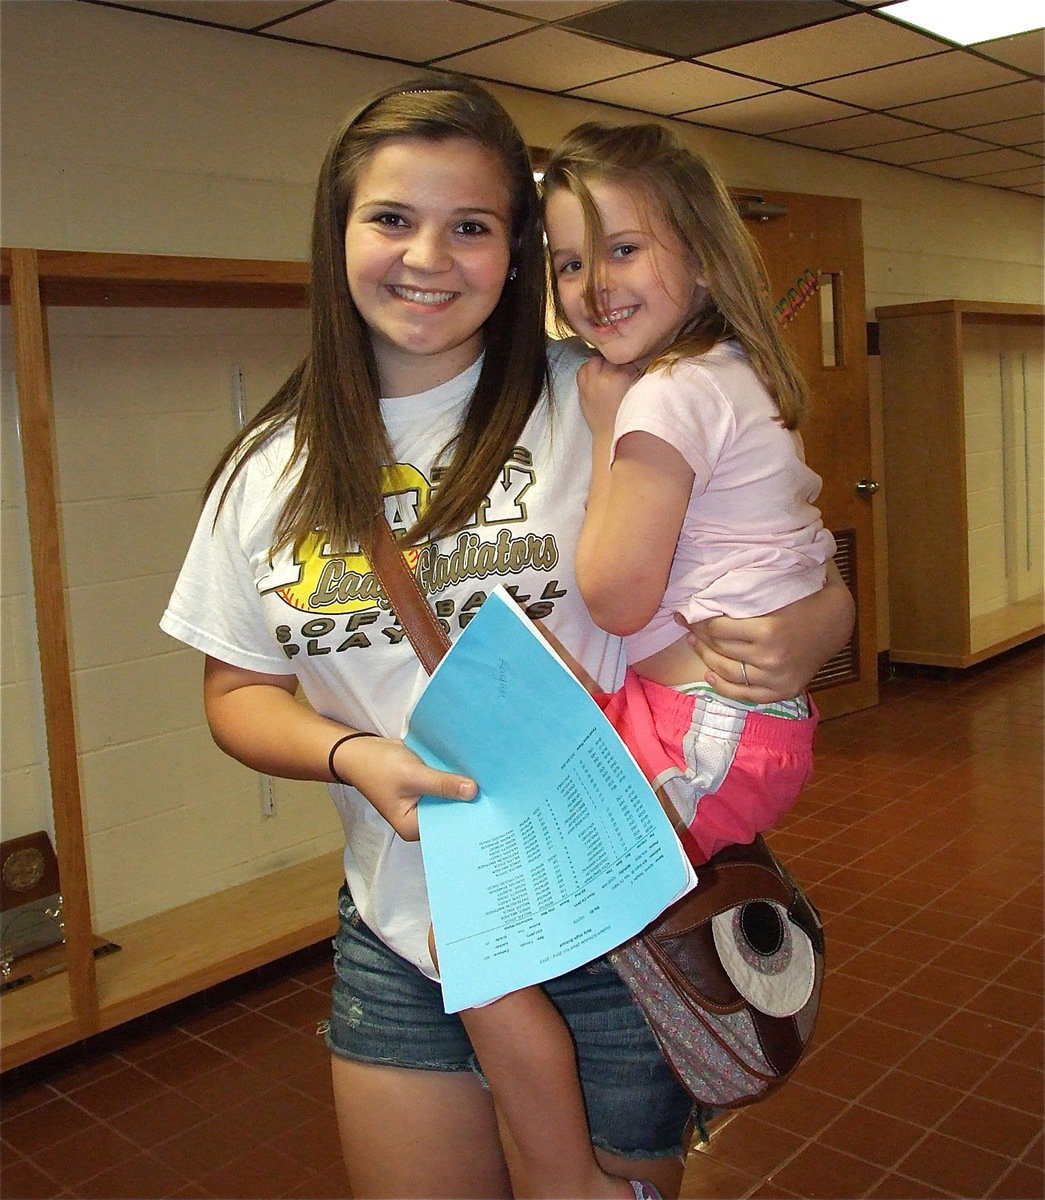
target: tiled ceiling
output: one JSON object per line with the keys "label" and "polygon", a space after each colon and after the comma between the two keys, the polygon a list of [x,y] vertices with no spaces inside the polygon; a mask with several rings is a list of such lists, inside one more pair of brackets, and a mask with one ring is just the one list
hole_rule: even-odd
{"label": "tiled ceiling", "polygon": [[588,98],[636,115],[650,114],[1004,190],[1045,196],[1045,29],[965,47],[917,30],[891,17],[889,0],[475,0],[81,0],[85,3],[137,10],[160,18],[236,30],[247,36],[330,48],[432,69],[445,69],[550,94]]}

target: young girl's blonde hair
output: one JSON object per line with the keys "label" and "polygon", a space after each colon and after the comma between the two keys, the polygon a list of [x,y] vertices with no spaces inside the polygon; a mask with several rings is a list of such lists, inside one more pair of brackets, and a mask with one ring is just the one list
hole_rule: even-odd
{"label": "young girl's blonde hair", "polygon": [[[584,297],[590,311],[599,313],[599,249],[605,234],[588,185],[604,181],[640,190],[648,206],[653,204],[691,256],[694,273],[706,281],[706,290],[674,342],[651,362],[647,370],[701,354],[722,340],[736,338],[745,349],[752,366],[776,403],[783,426],[795,429],[807,409],[808,391],[771,308],[764,281],[766,277],[759,250],[720,178],[698,154],[684,146],[665,128],[653,123],[613,126],[590,122],[575,127],[552,154],[541,184],[543,205],[557,188],[567,189],[581,204],[585,218]],[[562,332],[568,328],[551,273],[556,320]]]}

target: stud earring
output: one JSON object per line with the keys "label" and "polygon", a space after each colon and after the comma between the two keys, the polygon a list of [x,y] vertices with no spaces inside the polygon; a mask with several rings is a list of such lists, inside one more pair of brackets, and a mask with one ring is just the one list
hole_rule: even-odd
{"label": "stud earring", "polygon": [[510,269],[507,277],[509,281],[514,281],[517,276],[517,268],[513,266]]}

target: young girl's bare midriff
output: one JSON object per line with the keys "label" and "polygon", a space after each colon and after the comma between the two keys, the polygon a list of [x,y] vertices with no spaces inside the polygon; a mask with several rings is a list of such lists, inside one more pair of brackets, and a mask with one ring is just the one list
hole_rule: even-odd
{"label": "young girl's bare midriff", "polygon": [[693,648],[683,633],[678,640],[647,658],[632,664],[636,672],[644,678],[666,686],[678,687],[704,680],[709,667],[697,650]]}

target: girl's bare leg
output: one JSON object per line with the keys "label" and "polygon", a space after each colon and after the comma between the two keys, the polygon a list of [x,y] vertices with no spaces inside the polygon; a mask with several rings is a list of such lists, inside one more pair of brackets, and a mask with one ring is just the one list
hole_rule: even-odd
{"label": "girl's bare leg", "polygon": [[526,1197],[633,1197],[628,1180],[611,1173],[601,1165],[592,1146],[583,1096],[578,1078],[574,1046],[566,1024],[541,989],[532,987],[505,996],[487,1006],[460,1013],[494,1097],[516,1200]]}
{"label": "girl's bare leg", "polygon": [[459,1200],[463,1197],[508,1200],[512,1193],[491,1097],[475,1073],[415,1070],[353,1061],[333,1056],[332,1071],[335,1106],[350,1188],[354,1196],[371,1200],[416,1200],[420,1197]]}
{"label": "girl's bare leg", "polygon": [[[610,1175],[629,1180],[639,1180],[651,1183],[659,1190],[664,1200],[676,1200],[679,1195],[685,1169],[686,1153],[674,1158],[642,1159],[626,1159],[595,1146],[595,1155],[602,1168]],[[510,1170],[514,1177],[515,1170],[514,1166],[519,1160],[520,1154],[511,1137],[511,1133],[504,1121],[500,1117],[501,1139]]]}
{"label": "girl's bare leg", "polygon": [[685,1165],[685,1157],[648,1159],[625,1159],[596,1147],[595,1154],[602,1168],[611,1175],[652,1183],[659,1191],[664,1200],[674,1200],[678,1197],[682,1182]]}

